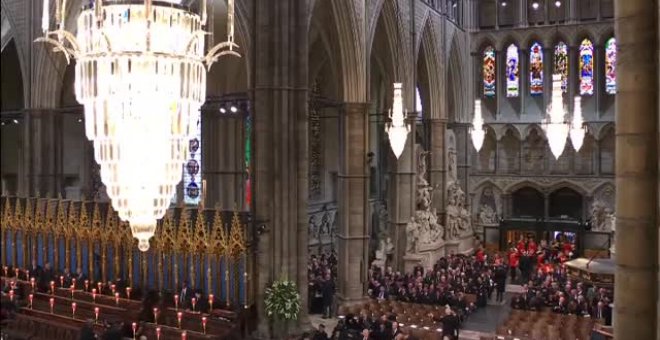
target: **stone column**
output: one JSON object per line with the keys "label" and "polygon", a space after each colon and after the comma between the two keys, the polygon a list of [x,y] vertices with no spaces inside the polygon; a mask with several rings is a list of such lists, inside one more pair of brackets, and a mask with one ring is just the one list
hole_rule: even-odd
{"label": "stone column", "polygon": [[416,188],[415,187],[416,159],[415,144],[414,139],[415,133],[415,121],[414,115],[410,115],[407,120],[411,125],[411,130],[407,137],[404,150],[399,159],[397,160],[392,151],[388,150],[391,167],[393,169],[390,175],[390,184],[388,192],[388,201],[390,224],[390,235],[392,235],[394,246],[394,261],[393,268],[403,271],[404,269],[403,259],[406,249],[406,226],[415,211]]}
{"label": "stone column", "polygon": [[615,35],[617,39],[617,92],[616,105],[616,238],[616,261],[614,321],[614,339],[658,339],[658,255],[659,251],[658,232],[658,152],[659,115],[658,102],[658,2],[639,0],[615,0]]}
{"label": "stone column", "polygon": [[349,304],[362,301],[366,295],[366,276],[369,265],[368,261],[369,227],[368,186],[369,168],[367,162],[368,143],[369,137],[368,131],[369,126],[368,103],[345,103],[339,119],[340,131],[340,159],[338,179],[339,227],[337,238],[338,243],[339,279],[337,296],[342,304]]}
{"label": "stone column", "polygon": [[295,331],[306,327],[308,288],[307,275],[308,247],[307,201],[308,195],[307,173],[308,51],[308,3],[304,1],[281,0],[277,1],[254,1],[252,15],[253,62],[252,95],[254,114],[254,192],[253,214],[255,222],[266,226],[266,231],[257,238],[257,276],[254,287],[255,298],[258,315],[258,337],[270,337],[269,322],[264,306],[265,290],[274,280],[287,279],[296,282],[301,298],[301,308],[298,322],[291,325]]}
{"label": "stone column", "polygon": [[430,119],[429,123],[431,131],[430,134],[431,138],[430,157],[428,173],[431,186],[435,188],[433,192],[433,208],[436,209],[439,216],[439,221],[444,221],[445,209],[446,184],[445,143],[445,134],[447,123],[446,119]]}
{"label": "stone column", "polygon": [[26,166],[24,167],[26,176],[27,186],[25,194],[31,197],[38,195],[42,197],[55,197],[62,192],[61,173],[61,162],[58,168],[58,161],[61,156],[62,146],[62,139],[57,137],[61,133],[56,127],[56,122],[61,118],[56,115],[60,114],[51,110],[39,109],[34,109],[24,112],[24,133],[23,137]]}

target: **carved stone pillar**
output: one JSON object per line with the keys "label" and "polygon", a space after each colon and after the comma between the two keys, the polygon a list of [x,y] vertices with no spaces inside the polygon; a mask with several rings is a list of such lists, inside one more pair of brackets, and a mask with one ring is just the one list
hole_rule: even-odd
{"label": "carved stone pillar", "polygon": [[291,325],[296,330],[304,327],[307,321],[307,303],[308,219],[307,215],[308,181],[307,167],[308,161],[307,141],[308,83],[308,5],[307,1],[281,0],[277,1],[253,1],[253,25],[251,35],[254,44],[252,49],[254,61],[252,92],[254,115],[254,153],[253,212],[255,222],[266,226],[266,232],[257,237],[257,277],[253,286],[258,316],[258,337],[270,337],[269,320],[265,312],[265,290],[274,280],[287,279],[295,282],[301,297],[301,309],[297,323]]}
{"label": "carved stone pillar", "polygon": [[615,29],[617,41],[617,81],[616,116],[616,236],[616,264],[613,319],[615,339],[658,339],[658,299],[659,223],[658,180],[659,154],[658,136],[659,132],[658,81],[659,68],[658,61],[659,28],[658,23],[658,1],[630,0],[615,0]]}
{"label": "carved stone pillar", "polygon": [[368,103],[345,103],[339,119],[340,129],[340,159],[338,179],[338,204],[339,228],[337,238],[338,244],[339,278],[337,295],[342,304],[360,301],[366,296],[366,278],[368,266],[369,228],[368,184],[369,170],[367,162],[367,155],[369,135],[369,126]]}
{"label": "carved stone pillar", "polygon": [[390,184],[388,192],[388,201],[390,224],[390,232],[394,245],[393,268],[404,271],[402,260],[406,250],[406,226],[415,212],[416,187],[415,185],[416,163],[415,142],[414,144],[415,129],[414,116],[409,116],[407,121],[411,123],[411,131],[407,138],[403,152],[397,161],[393,153],[389,150],[392,171],[390,175]]}
{"label": "carved stone pillar", "polygon": [[28,196],[55,197],[62,192],[62,166],[61,161],[62,149],[61,126],[57,126],[61,120],[57,113],[47,110],[29,110],[24,113],[23,147],[24,155],[24,173],[26,185],[24,193]]}
{"label": "carved stone pillar", "polygon": [[444,216],[446,208],[445,200],[446,192],[446,183],[445,178],[446,174],[445,153],[445,134],[447,123],[445,119],[430,119],[429,123],[431,131],[430,155],[429,182],[434,189],[433,194],[433,206],[437,211],[440,221],[444,221]]}

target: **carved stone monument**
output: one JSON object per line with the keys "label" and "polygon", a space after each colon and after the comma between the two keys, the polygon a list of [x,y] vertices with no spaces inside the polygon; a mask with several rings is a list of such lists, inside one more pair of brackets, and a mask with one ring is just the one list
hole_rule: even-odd
{"label": "carved stone monument", "polygon": [[472,225],[472,218],[467,206],[466,194],[459,184],[458,178],[456,150],[456,138],[452,131],[448,131],[446,136],[447,154],[447,161],[446,192],[447,196],[446,219],[446,228],[444,238],[446,242],[446,251],[449,253],[466,253],[473,250],[473,241],[474,233]]}
{"label": "carved stone monument", "polygon": [[615,215],[612,209],[605,203],[599,200],[594,200],[591,206],[591,222],[593,231],[608,232],[612,232],[614,228]]}
{"label": "carved stone monument", "polygon": [[435,188],[430,185],[426,179],[427,166],[426,157],[429,153],[424,151],[418,152],[416,211],[406,226],[406,251],[403,258],[406,271],[412,270],[414,266],[421,265],[427,268],[431,267],[444,253],[442,248],[444,243],[443,239],[444,229],[439,220],[435,209],[432,209],[432,192]]}

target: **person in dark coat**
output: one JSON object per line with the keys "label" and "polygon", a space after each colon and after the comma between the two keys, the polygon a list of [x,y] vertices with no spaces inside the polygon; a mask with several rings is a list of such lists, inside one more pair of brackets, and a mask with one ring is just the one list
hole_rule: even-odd
{"label": "person in dark coat", "polygon": [[448,305],[445,309],[445,315],[441,318],[433,320],[440,322],[442,325],[442,334],[441,338],[443,339],[447,338],[451,340],[459,340],[459,334],[460,320],[456,314]]}
{"label": "person in dark coat", "polygon": [[335,286],[334,282],[331,277],[330,274],[326,274],[324,281],[322,285],[323,307],[323,311],[324,315],[323,318],[331,318],[331,310],[332,302],[335,291]]}

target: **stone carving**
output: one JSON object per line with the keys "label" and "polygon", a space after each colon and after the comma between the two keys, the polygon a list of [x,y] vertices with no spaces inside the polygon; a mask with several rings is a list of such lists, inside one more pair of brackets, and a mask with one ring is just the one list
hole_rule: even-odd
{"label": "stone carving", "polygon": [[497,224],[497,214],[490,205],[482,204],[480,208],[478,223],[483,224]]}
{"label": "stone carving", "polygon": [[453,240],[458,239],[460,235],[472,230],[471,223],[470,214],[466,208],[466,201],[465,194],[458,182],[454,181],[449,184],[447,191],[448,191],[447,222],[447,230],[445,234],[445,240]]}
{"label": "stone carving", "polygon": [[438,220],[436,210],[431,208],[432,204],[432,192],[435,188],[432,187],[425,178],[426,170],[426,157],[430,152],[421,151],[418,156],[418,169],[416,206],[416,210],[406,227],[406,253],[411,254],[418,253],[421,245],[432,244],[442,240],[443,236],[443,227]]}
{"label": "stone carving", "polygon": [[604,203],[598,200],[594,200],[591,207],[591,222],[593,231],[603,231],[608,232],[613,231],[614,227],[615,216],[613,210]]}
{"label": "stone carving", "polygon": [[377,250],[376,251],[375,259],[371,265],[377,266],[381,268],[385,266],[387,260],[387,256],[393,254],[394,246],[392,242],[390,237],[386,237],[385,239],[381,239]]}
{"label": "stone carving", "polygon": [[[564,176],[560,177],[549,177],[517,176],[499,175],[495,177],[491,175],[486,175],[472,174],[468,177],[470,192],[474,192],[486,182],[492,183],[500,192],[507,192],[512,187],[524,182],[534,183],[541,187],[548,188],[555,188],[560,186],[564,183],[568,183],[576,187],[580,187],[586,192],[591,192],[607,183],[607,190],[614,185],[614,180],[605,178],[585,178]],[[598,194],[602,195],[606,195],[606,189],[597,189]],[[599,196],[595,194],[593,196]]]}

